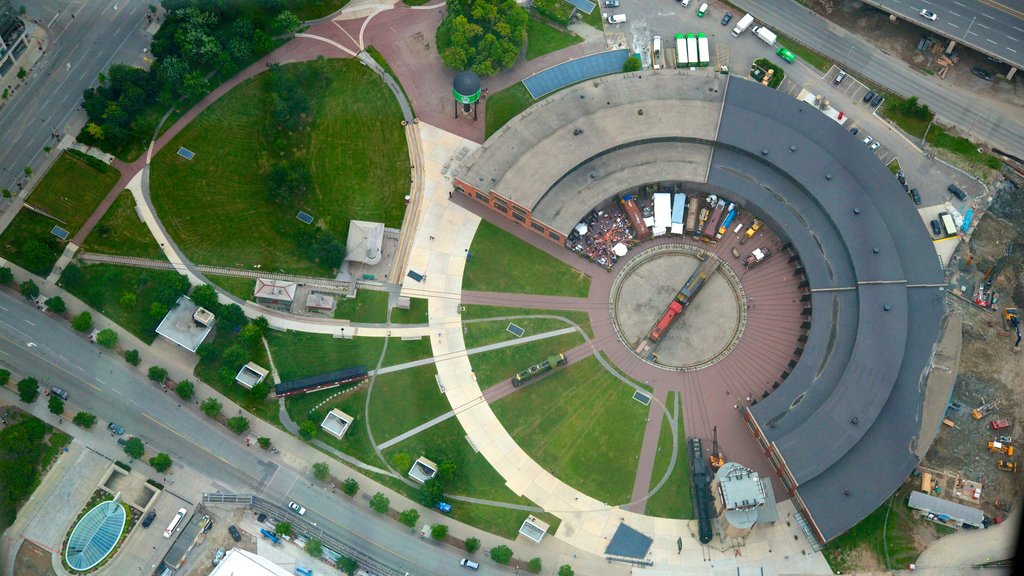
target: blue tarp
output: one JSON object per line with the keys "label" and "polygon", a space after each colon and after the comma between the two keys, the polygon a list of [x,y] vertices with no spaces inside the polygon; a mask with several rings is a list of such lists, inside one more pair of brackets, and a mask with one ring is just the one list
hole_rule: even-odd
{"label": "blue tarp", "polygon": [[624,64],[630,55],[628,49],[618,49],[594,54],[559,64],[531,76],[522,81],[534,99],[538,99],[562,88],[591,78],[621,72]]}
{"label": "blue tarp", "polygon": [[606,549],[605,554],[611,556],[644,559],[653,541],[651,538],[624,524],[620,524]]}
{"label": "blue tarp", "polygon": [[672,210],[672,224],[683,224],[684,215],[684,211],[687,201],[686,195],[682,193],[678,193],[674,195],[674,200]]}

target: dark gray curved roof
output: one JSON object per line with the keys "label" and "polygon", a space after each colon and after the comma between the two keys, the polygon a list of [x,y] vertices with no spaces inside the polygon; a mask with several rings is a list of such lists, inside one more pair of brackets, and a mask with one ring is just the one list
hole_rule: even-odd
{"label": "dark gray curved roof", "polygon": [[464,71],[457,74],[453,81],[453,89],[460,94],[466,96],[472,96],[481,90],[481,79],[477,74],[471,71]]}

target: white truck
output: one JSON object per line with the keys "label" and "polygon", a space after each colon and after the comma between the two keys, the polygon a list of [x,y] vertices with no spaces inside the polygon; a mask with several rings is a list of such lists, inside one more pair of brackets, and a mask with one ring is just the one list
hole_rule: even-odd
{"label": "white truck", "polygon": [[748,13],[741,18],[735,27],[732,32],[732,37],[738,37],[741,33],[745,31],[754,20],[753,16]]}
{"label": "white truck", "polygon": [[660,36],[654,36],[653,40],[651,53],[653,69],[657,70],[661,68],[662,58],[662,40]]}
{"label": "white truck", "polygon": [[776,34],[763,26],[757,26],[753,28],[754,34],[763,41],[770,46],[774,46],[776,44],[777,38]]}

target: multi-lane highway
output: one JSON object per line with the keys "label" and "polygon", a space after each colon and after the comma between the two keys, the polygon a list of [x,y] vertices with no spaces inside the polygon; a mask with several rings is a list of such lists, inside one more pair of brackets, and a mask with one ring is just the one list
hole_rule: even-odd
{"label": "multi-lane highway", "polygon": [[[66,1],[42,0],[38,2],[26,2],[27,18],[37,21],[48,30],[48,49],[29,74],[26,84],[11,97],[11,101],[0,110],[0,133],[5,144],[0,151],[0,187],[17,191],[15,183],[25,167],[32,166],[37,173],[45,153],[42,147],[55,144],[50,134],[55,131],[65,133],[77,124],[73,122],[84,89],[96,84],[99,73],[107,69],[112,62],[143,66],[143,49],[149,45],[152,36],[146,32],[147,3],[135,0],[90,0]],[[34,44],[29,50],[39,50]]]}
{"label": "multi-lane highway", "polygon": [[[957,0],[864,0],[865,3],[879,8],[888,13],[894,14],[951,40],[955,40],[989,56],[1019,68],[1024,67],[1024,3],[1019,0],[966,0],[962,2]],[[920,12],[926,9],[937,15],[934,21],[922,16]]]}
{"label": "multi-lane highway", "polygon": [[980,100],[976,93],[955,86],[936,77],[923,74],[902,61],[881,51],[867,40],[832,24],[824,18],[792,0],[731,0],[739,7],[746,10],[775,29],[822,53],[846,69],[904,97],[916,96],[936,113],[938,120],[963,130],[970,138],[983,140],[1018,156],[1024,156],[1024,117],[1019,106],[992,100]]}
{"label": "multi-lane highway", "polygon": [[[327,491],[318,483],[311,483],[307,469],[294,470],[265,452],[248,448],[231,432],[188,406],[180,406],[177,397],[164,393],[114,354],[103,351],[50,315],[39,312],[31,303],[0,289],[0,364],[19,376],[30,375],[38,379],[44,389],[54,384],[69,391],[71,404],[97,415],[101,426],[112,420],[124,426],[129,434],[143,438],[149,451],[169,452],[173,460],[201,473],[211,482],[202,490],[256,494],[270,501],[283,504],[292,499],[309,509],[304,519],[397,571],[414,575],[451,574],[458,570],[459,551],[423,539],[370,509],[361,498],[354,499]],[[482,566],[481,573],[502,574],[497,568]],[[278,443],[284,453],[288,451],[287,442]],[[186,495],[198,502],[200,493]]]}

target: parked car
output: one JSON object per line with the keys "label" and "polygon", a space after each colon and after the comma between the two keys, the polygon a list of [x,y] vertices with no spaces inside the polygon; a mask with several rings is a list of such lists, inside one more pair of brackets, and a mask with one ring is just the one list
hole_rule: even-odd
{"label": "parked car", "polygon": [[991,81],[992,77],[990,73],[986,70],[978,67],[973,67],[971,71],[972,74],[982,79],[987,81]]}
{"label": "parked car", "polygon": [[54,395],[60,397],[62,400],[67,401],[69,400],[69,394],[64,390],[55,386],[50,387],[50,392]]}
{"label": "parked car", "polygon": [[150,510],[146,515],[143,520],[141,524],[143,528],[148,528],[156,518],[156,511]]}
{"label": "parked car", "polygon": [[853,135],[857,135],[859,131],[859,129],[855,127],[850,129],[850,133]]}
{"label": "parked car", "polygon": [[834,80],[834,84],[837,85],[841,84],[842,82],[845,78],[847,74],[845,71],[840,69],[837,75]]}
{"label": "parked car", "polygon": [[294,501],[290,501],[288,504],[288,508],[295,512],[299,515],[303,515],[306,513],[306,509]]}
{"label": "parked car", "polygon": [[125,429],[121,426],[111,421],[108,425],[108,429],[114,434],[120,436],[125,433]]}
{"label": "parked car", "polygon": [[127,441],[125,438],[118,438],[116,443],[122,446],[125,446]]}
{"label": "parked car", "polygon": [[681,6],[685,8],[686,6],[687,8],[691,0],[681,0]]}
{"label": "parked car", "polygon": [[240,533],[235,525],[228,526],[228,530],[232,538],[235,542],[239,542],[241,539]]}
{"label": "parked car", "polygon": [[449,503],[442,501],[436,504],[435,507],[438,510],[444,513],[450,513],[453,507]]}
{"label": "parked car", "polygon": [[731,21],[732,17],[732,16],[731,12],[727,12],[723,17],[721,21],[721,25],[725,26]]}
{"label": "parked car", "polygon": [[701,18],[705,16],[709,8],[707,3],[702,3],[699,7],[697,11],[697,16]]}
{"label": "parked car", "polygon": [[607,22],[611,24],[626,23],[626,14],[609,14],[607,17]]}
{"label": "parked car", "polygon": [[933,219],[930,223],[933,235],[937,236],[941,236],[941,229],[939,221],[937,219]]}
{"label": "parked car", "polygon": [[875,151],[876,150],[881,146],[880,142],[876,141],[869,146],[869,147],[871,151]]}
{"label": "parked car", "polygon": [[901,184],[905,184],[906,182],[905,174],[901,171],[898,171],[897,175],[896,175],[898,180]]}
{"label": "parked car", "polygon": [[777,48],[776,54],[784,60],[789,63],[795,62],[796,57],[793,53],[784,47]]}
{"label": "parked car", "polygon": [[937,21],[937,15],[931,11],[926,9],[922,9],[919,14],[923,17],[932,21]]}
{"label": "parked car", "polygon": [[472,560],[466,558],[460,559],[460,565],[468,569],[474,570],[474,571],[479,569],[479,564]]}
{"label": "parked car", "polygon": [[873,97],[874,99],[875,93],[875,92],[870,90],[864,95],[863,100],[863,102],[866,103],[870,102]]}
{"label": "parked car", "polygon": [[901,185],[906,193],[909,193],[909,186],[905,182],[901,184]]}
{"label": "parked car", "polygon": [[915,205],[919,205],[922,203],[922,199],[917,188],[911,188],[909,193]]}
{"label": "parked car", "polygon": [[257,522],[263,523],[266,522],[266,521],[268,517],[266,513],[260,513],[257,517]]}
{"label": "parked car", "polygon": [[867,135],[862,141],[863,145],[868,145],[872,143],[873,139],[870,135]]}
{"label": "parked car", "polygon": [[962,201],[966,200],[967,196],[965,192],[962,191],[959,187],[954,184],[950,184],[948,187],[948,191],[954,195],[958,200]]}
{"label": "parked car", "polygon": [[216,551],[214,556],[212,562],[214,566],[218,565],[220,561],[224,558],[225,554],[225,550],[222,546],[216,550]]}
{"label": "parked car", "polygon": [[883,94],[877,94],[871,102],[870,104],[872,108],[877,108],[881,103],[884,99],[884,98]]}
{"label": "parked car", "polygon": [[605,0],[604,5],[605,7],[616,8],[620,6],[620,4],[619,0]]}

